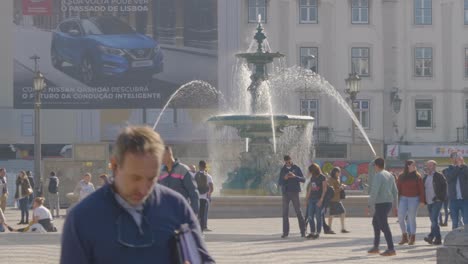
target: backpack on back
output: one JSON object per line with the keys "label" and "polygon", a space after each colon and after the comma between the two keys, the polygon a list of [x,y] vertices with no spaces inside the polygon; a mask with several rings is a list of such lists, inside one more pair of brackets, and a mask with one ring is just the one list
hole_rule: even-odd
{"label": "backpack on back", "polygon": [[208,180],[208,176],[205,173],[201,172],[197,172],[195,176],[195,181],[196,181],[199,193],[200,194],[204,194],[208,192],[209,190]]}
{"label": "backpack on back", "polygon": [[48,189],[49,193],[53,193],[54,194],[58,192],[58,182],[56,178],[49,178],[49,182]]}

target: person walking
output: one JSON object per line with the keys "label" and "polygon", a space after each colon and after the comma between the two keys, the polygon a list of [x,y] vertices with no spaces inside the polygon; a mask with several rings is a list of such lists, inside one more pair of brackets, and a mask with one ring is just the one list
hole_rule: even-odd
{"label": "person walking", "polygon": [[63,230],[60,263],[65,264],[117,264],[136,263],[145,264],[149,263],[172,264],[178,258],[175,231],[186,227],[184,235],[188,237],[189,251],[195,261],[189,262],[208,264],[215,263],[214,259],[209,254],[201,233],[197,218],[185,199],[178,193],[162,185],[157,183],[162,163],[162,158],[164,151],[164,144],[160,136],[151,127],[141,127],[129,126],[124,129],[117,138],[111,159],[112,174],[114,179],[111,184],[106,185],[94,192],[72,209],[66,219]]}
{"label": "person walking", "polygon": [[48,193],[49,207],[52,214],[53,216],[55,210],[55,217],[58,218],[60,217],[60,211],[59,213],[60,208],[59,193],[59,180],[55,172],[53,170],[50,174],[48,181]]}
{"label": "person walking", "polygon": [[89,172],[84,174],[82,179],[77,185],[75,188],[74,193],[79,196],[79,201],[81,201],[95,191],[95,187],[94,186],[91,182],[92,175]]}
{"label": "person walking", "polygon": [[396,187],[395,179],[392,174],[385,170],[385,160],[382,158],[377,158],[373,161],[375,174],[372,178],[371,184],[369,186],[369,206],[374,207],[374,213],[372,221],[374,232],[374,246],[367,252],[370,254],[379,254],[380,234],[381,230],[383,232],[387,243],[387,250],[380,254],[383,256],[392,256],[396,255],[393,242],[392,234],[388,222],[388,215],[392,208],[392,203],[396,202],[398,194],[397,185]]}
{"label": "person walking", "polygon": [[402,234],[402,240],[397,244],[402,245],[408,243],[408,245],[414,245],[416,237],[416,218],[419,206],[423,207],[425,203],[425,195],[424,184],[421,176],[417,170],[415,160],[407,160],[405,163],[404,171],[398,178],[397,185],[399,196],[399,202],[398,213],[399,223]]}
{"label": "person walking", "polygon": [[290,202],[292,202],[298,221],[301,237],[305,237],[305,228],[306,230],[305,221],[301,210],[300,203],[299,194],[301,191],[300,183],[304,183],[305,179],[301,170],[297,165],[293,164],[292,158],[288,154],[283,157],[284,162],[284,166],[281,168],[278,181],[278,185],[281,187],[282,195],[282,217],[283,229],[282,238],[287,238],[289,234],[290,229],[289,220],[289,206]]}
{"label": "person walking", "polygon": [[203,232],[211,231],[208,227],[207,223],[208,217],[208,212],[210,204],[212,194],[214,189],[213,180],[212,176],[207,172],[207,168],[206,161],[202,160],[199,163],[199,171],[195,174],[194,178],[196,182],[199,194],[199,203],[200,201],[199,215],[198,217],[200,221],[201,228]]}
{"label": "person walking", "polygon": [[426,164],[427,172],[423,179],[423,181],[425,188],[425,199],[427,204],[427,208],[429,213],[429,217],[431,222],[431,231],[428,236],[424,238],[427,243],[437,245],[441,245],[442,242],[438,218],[440,214],[441,208],[446,198],[447,190],[447,185],[445,177],[441,173],[436,171],[437,162],[433,160],[429,160]]}
{"label": "person walking", "polygon": [[341,197],[340,192],[345,189],[342,185],[340,180],[341,176],[341,169],[338,167],[334,167],[330,173],[330,177],[328,181],[329,185],[334,189],[334,195],[330,202],[329,207],[330,211],[328,220],[328,224],[331,230],[332,225],[333,217],[339,216],[341,221],[341,233],[349,233],[345,227],[345,209],[341,201]]}
{"label": "person walking", "polygon": [[17,224],[28,224],[29,222],[29,206],[28,208],[29,195],[33,192],[31,187],[27,176],[25,171],[20,171],[17,178],[16,182],[16,186],[15,199],[19,202],[19,206],[21,211],[21,221]]}
{"label": "person walking", "polygon": [[179,193],[187,199],[189,200],[193,211],[198,215],[199,211],[199,194],[196,186],[195,185],[189,170],[188,166],[180,162],[174,158],[172,148],[169,146],[165,146],[165,149],[163,157],[163,166],[161,174],[158,180],[159,183]]}
{"label": "person walking", "polygon": [[5,212],[8,195],[7,180],[6,169],[4,168],[0,168],[0,210],[1,208],[3,212]]}
{"label": "person walking", "polygon": [[[453,164],[443,171],[446,178],[448,186],[448,193],[451,219],[452,221],[452,229],[458,228],[459,224],[463,225],[468,219],[468,168],[464,162],[463,155],[459,152],[452,152],[450,155]],[[463,223],[458,219],[463,217]]]}
{"label": "person walking", "polygon": [[[319,239],[322,227],[322,220],[323,216],[322,211],[325,194],[326,194],[328,185],[325,176],[323,175],[319,165],[316,163],[312,163],[308,168],[309,173],[311,177],[308,185],[306,199],[306,205],[308,209],[308,214],[310,229],[310,234],[306,237],[309,239]],[[315,218],[317,222],[315,226],[314,218]]]}

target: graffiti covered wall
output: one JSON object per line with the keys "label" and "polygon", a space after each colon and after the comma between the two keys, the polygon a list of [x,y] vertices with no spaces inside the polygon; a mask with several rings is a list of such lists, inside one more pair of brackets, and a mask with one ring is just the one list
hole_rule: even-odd
{"label": "graffiti covered wall", "polygon": [[[335,167],[339,167],[341,170],[341,182],[346,185],[348,190],[366,190],[367,185],[368,181],[369,165],[369,161],[353,161],[337,160],[333,161],[319,160],[314,161],[319,164],[321,168],[324,173],[329,174],[331,170]],[[403,168],[403,163],[396,165],[389,164],[388,170],[396,175],[402,174]]]}

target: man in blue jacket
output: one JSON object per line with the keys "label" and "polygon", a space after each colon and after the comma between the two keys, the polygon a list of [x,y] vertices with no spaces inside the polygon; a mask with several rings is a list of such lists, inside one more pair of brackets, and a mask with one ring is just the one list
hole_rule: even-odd
{"label": "man in blue jacket", "polygon": [[283,221],[283,233],[282,238],[287,238],[289,234],[289,203],[292,201],[293,206],[295,210],[298,220],[301,236],[305,238],[305,221],[300,207],[299,192],[301,191],[300,182],[304,183],[305,179],[300,168],[293,163],[291,157],[285,154],[284,159],[285,164],[282,168],[280,172],[278,184],[281,186],[282,193]]}
{"label": "man in blue jacket", "polygon": [[193,235],[196,250],[191,253],[198,255],[201,263],[214,263],[207,250],[201,235],[201,230],[195,215],[186,201],[181,195],[163,186],[156,184],[161,166],[161,160],[164,150],[163,142],[158,134],[148,127],[127,127],[117,138],[111,162],[114,180],[112,184],[106,185],[90,195],[73,208],[67,217],[62,237],[61,264],[94,264],[159,263],[164,264],[174,263],[176,257],[174,239],[174,232],[184,225],[188,225],[189,230]]}
{"label": "man in blue jacket", "polygon": [[199,208],[199,194],[197,188],[194,183],[188,166],[180,162],[174,158],[172,148],[169,146],[165,146],[165,150],[163,156],[162,161],[164,165],[162,168],[161,175],[159,176],[158,183],[167,187],[179,193],[184,197],[190,201],[190,204],[195,214],[198,214]]}
{"label": "man in blue jacket", "polygon": [[450,205],[450,213],[452,221],[452,229],[458,228],[459,224],[459,217],[463,217],[463,221],[465,225],[468,220],[468,168],[464,162],[463,155],[459,152],[452,152],[450,156],[452,160],[453,164],[443,171],[443,173],[447,179],[449,203]]}

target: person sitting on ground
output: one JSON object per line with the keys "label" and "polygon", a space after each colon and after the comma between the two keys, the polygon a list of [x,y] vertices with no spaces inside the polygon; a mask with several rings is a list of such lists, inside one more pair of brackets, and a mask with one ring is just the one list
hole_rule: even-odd
{"label": "person sitting on ground", "polygon": [[29,223],[27,227],[19,229],[14,229],[7,225],[7,227],[10,231],[23,232],[31,231],[32,232],[57,232],[56,228],[52,222],[52,216],[50,212],[47,208],[43,206],[45,198],[41,197],[35,197],[33,205],[33,221]]}

